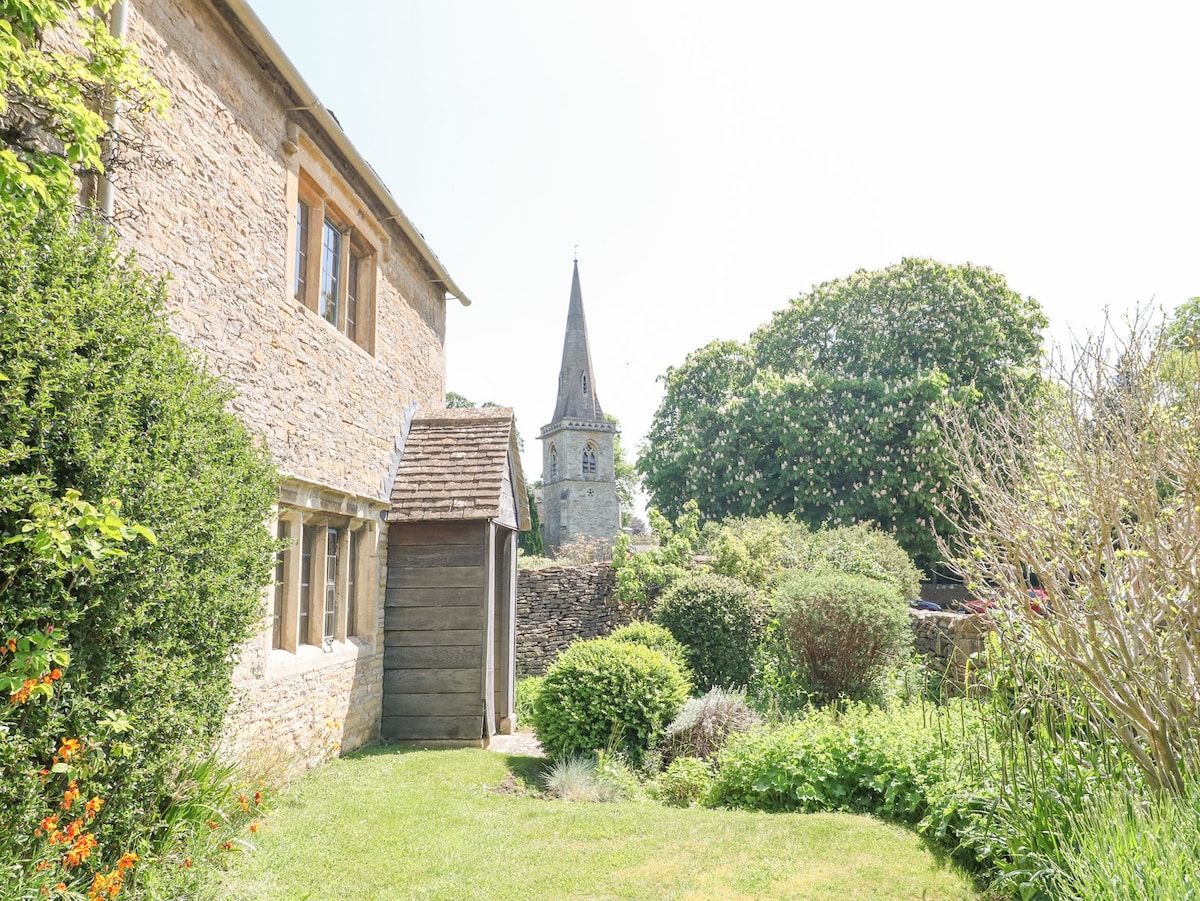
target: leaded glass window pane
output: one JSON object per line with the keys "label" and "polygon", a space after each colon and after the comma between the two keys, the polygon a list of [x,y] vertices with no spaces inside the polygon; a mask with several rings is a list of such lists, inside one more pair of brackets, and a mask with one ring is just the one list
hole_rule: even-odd
{"label": "leaded glass window pane", "polygon": [[330,220],[326,219],[324,223],[322,245],[321,292],[318,313],[334,326],[339,326],[339,299],[341,275],[340,267],[342,234]]}

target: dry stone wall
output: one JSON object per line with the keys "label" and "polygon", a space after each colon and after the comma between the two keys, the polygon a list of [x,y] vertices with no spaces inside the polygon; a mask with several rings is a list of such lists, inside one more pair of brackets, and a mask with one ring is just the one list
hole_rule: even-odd
{"label": "dry stone wall", "polygon": [[915,649],[926,657],[931,668],[959,686],[966,685],[968,663],[971,656],[982,652],[986,644],[987,636],[994,626],[986,614],[962,614],[946,612],[912,611]]}
{"label": "dry stone wall", "polygon": [[[571,567],[552,567],[540,570],[521,570],[518,584],[516,664],[518,676],[541,675],[568,644],[576,640],[605,636],[618,627],[649,614],[644,610],[631,611],[618,605],[613,595],[614,585],[608,563]],[[992,624],[986,615],[912,611],[915,649],[926,657],[934,670],[961,684],[965,677],[968,658],[983,650]]]}
{"label": "dry stone wall", "polygon": [[516,629],[516,669],[518,676],[540,675],[569,644],[576,640],[605,636],[618,627],[633,621],[632,613],[618,606],[613,595],[613,580],[609,563],[597,563],[572,567],[551,567],[539,570],[523,570],[519,572]]}

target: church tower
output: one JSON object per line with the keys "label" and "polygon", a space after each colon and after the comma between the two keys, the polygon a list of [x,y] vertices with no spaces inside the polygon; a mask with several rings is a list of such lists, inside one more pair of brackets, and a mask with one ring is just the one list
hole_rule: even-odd
{"label": "church tower", "polygon": [[538,438],[543,442],[543,536],[547,553],[553,556],[567,543],[580,539],[591,539],[609,543],[620,531],[620,514],[614,473],[614,442],[616,426],[605,418],[598,397],[591,362],[577,260],[573,275],[555,411],[551,422],[542,428]]}

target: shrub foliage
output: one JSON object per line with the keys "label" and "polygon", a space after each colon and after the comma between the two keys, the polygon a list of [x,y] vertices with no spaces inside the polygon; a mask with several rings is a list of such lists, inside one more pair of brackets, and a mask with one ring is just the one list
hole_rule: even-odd
{"label": "shrub foliage", "polygon": [[912,648],[912,630],[906,602],[895,588],[870,578],[841,572],[819,571],[794,575],[781,582],[775,596],[775,610],[797,662],[806,674],[810,687],[827,698],[857,698],[865,694],[889,662]]}
{"label": "shrub foliage", "polygon": [[[267,456],[227,408],[231,396],[171,334],[163,313],[164,287],[149,280],[93,229],[44,216],[19,228],[0,228],[0,556],[0,636],[54,630],[71,659],[53,734],[42,737],[47,748],[65,734],[90,742],[114,711],[121,711],[123,755],[111,758],[102,825],[130,835],[151,826],[186,752],[205,752],[217,737],[230,696],[234,652],[260,618],[260,588],[268,579],[274,543],[264,525],[276,496],[277,476]],[[72,498],[119,501],[121,516],[158,536],[92,561],[84,574],[65,573],[57,578],[30,578],[51,548],[7,540],[22,533],[31,511],[62,506]]]}
{"label": "shrub foliage", "polygon": [[664,654],[642,646],[603,638],[575,642],[549,667],[534,703],[532,723],[545,750],[556,760],[601,749],[624,753],[635,765],[678,712],[688,694],[690,684],[678,665]]}
{"label": "shrub foliage", "polygon": [[719,575],[696,573],[681,579],[662,596],[655,611],[655,619],[686,647],[688,664],[696,675],[700,688],[749,685],[752,674],[752,662],[762,629],[764,617],[757,593],[744,583]]}
{"label": "shrub foliage", "polygon": [[662,653],[674,661],[686,675],[690,673],[687,661],[686,649],[665,627],[649,621],[634,621],[613,631],[608,637],[614,641],[639,645]]}

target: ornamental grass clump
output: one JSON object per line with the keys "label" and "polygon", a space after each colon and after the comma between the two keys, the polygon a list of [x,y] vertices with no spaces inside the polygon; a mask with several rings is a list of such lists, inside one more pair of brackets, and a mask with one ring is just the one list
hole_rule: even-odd
{"label": "ornamental grass clump", "polygon": [[557,761],[573,755],[605,750],[623,754],[635,767],[681,708],[690,691],[689,681],[678,665],[665,655],[645,647],[606,639],[594,639],[575,642],[563,652],[546,673],[533,707],[533,725],[545,751]]}

